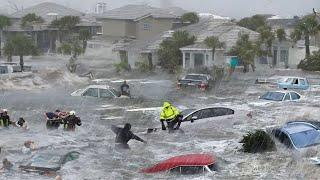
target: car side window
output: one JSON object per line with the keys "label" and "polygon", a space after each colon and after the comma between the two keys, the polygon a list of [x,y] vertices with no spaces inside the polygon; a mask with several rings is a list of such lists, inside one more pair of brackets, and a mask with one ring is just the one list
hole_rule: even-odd
{"label": "car side window", "polygon": [[290,94],[288,93],[286,93],[284,100],[285,101],[290,101],[291,99],[290,98]]}
{"label": "car side window", "polygon": [[111,98],[115,96],[107,89],[99,89],[100,93],[100,97],[103,98]]}
{"label": "car side window", "polygon": [[198,119],[202,119],[212,117],[211,114],[211,113],[210,109],[202,109],[204,110],[200,110],[199,113]]}
{"label": "car side window", "polygon": [[306,85],[305,80],[304,79],[300,79],[300,84],[302,85]]}
{"label": "car side window", "polygon": [[289,148],[292,148],[292,145],[290,139],[285,133],[281,132],[278,137],[279,141]]}
{"label": "car side window", "polygon": [[197,119],[201,119],[200,116],[201,111],[196,111],[198,112],[195,112],[187,117],[186,119],[187,121],[191,121],[191,120],[193,117],[197,117]]}
{"label": "car side window", "polygon": [[298,79],[293,79],[292,84],[298,85]]}
{"label": "car side window", "polygon": [[88,90],[84,92],[83,96],[99,97],[98,96],[98,89],[96,88],[89,88]]}
{"label": "car side window", "polygon": [[211,117],[220,116],[229,115],[234,114],[234,110],[226,108],[212,108],[210,109],[211,113]]}
{"label": "car side window", "polygon": [[184,174],[197,174],[205,172],[204,167],[202,166],[181,166],[174,168],[169,171],[173,173]]}
{"label": "car side window", "polygon": [[291,95],[292,100],[295,100],[300,99],[300,95],[296,94],[298,93],[292,92],[290,93]]}

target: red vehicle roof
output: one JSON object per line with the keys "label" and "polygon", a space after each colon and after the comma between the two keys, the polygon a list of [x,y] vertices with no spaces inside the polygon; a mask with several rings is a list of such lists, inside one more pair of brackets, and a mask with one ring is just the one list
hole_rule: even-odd
{"label": "red vehicle roof", "polygon": [[217,161],[216,160],[213,155],[209,154],[189,154],[187,155],[183,155],[174,157],[166,160],[160,163],[148,168],[141,170],[141,172],[146,173],[155,173],[172,169],[176,167],[183,166],[205,166],[213,164]]}

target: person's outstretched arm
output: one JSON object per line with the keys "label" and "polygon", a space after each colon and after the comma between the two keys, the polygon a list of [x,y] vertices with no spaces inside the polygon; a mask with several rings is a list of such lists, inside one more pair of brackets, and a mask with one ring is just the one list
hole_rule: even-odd
{"label": "person's outstretched arm", "polygon": [[133,134],[132,139],[134,139],[141,142],[146,143],[146,141],[145,141],[139,137],[137,135]]}
{"label": "person's outstretched arm", "polygon": [[114,125],[111,125],[111,130],[116,134],[122,129]]}

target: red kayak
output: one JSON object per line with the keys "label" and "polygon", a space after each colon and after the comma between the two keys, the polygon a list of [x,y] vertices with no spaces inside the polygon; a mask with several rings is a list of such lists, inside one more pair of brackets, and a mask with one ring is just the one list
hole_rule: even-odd
{"label": "red kayak", "polygon": [[142,173],[157,173],[159,172],[172,170],[180,167],[180,171],[181,173],[181,168],[195,167],[200,168],[202,167],[212,173],[212,169],[209,167],[212,166],[216,163],[216,160],[214,156],[210,154],[187,154],[189,155],[184,155],[173,157],[153,166],[145,169],[141,170]]}

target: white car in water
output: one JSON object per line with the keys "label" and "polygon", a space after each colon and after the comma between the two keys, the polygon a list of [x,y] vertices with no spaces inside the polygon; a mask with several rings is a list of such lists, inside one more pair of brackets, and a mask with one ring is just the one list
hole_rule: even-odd
{"label": "white car in water", "polygon": [[302,96],[298,93],[294,91],[270,91],[259,97],[259,101],[258,102],[254,102],[248,103],[251,105],[258,106],[262,106],[271,104],[275,102],[295,102],[301,100]]}
{"label": "white car in water", "polygon": [[83,96],[87,97],[104,98],[118,98],[120,97],[120,93],[118,91],[111,87],[106,85],[90,85],[85,88],[74,91],[76,92],[71,93],[71,96]]}
{"label": "white car in water", "polygon": [[235,114],[235,111],[232,109],[224,107],[204,107],[206,108],[192,109],[186,109],[181,112],[183,116],[182,122],[181,125],[182,129],[187,130],[191,130],[195,128],[197,129],[199,128],[216,127],[220,124],[221,126],[223,121],[224,122],[223,126],[229,126],[229,124],[233,122],[235,117],[239,117],[238,116],[239,113]]}

